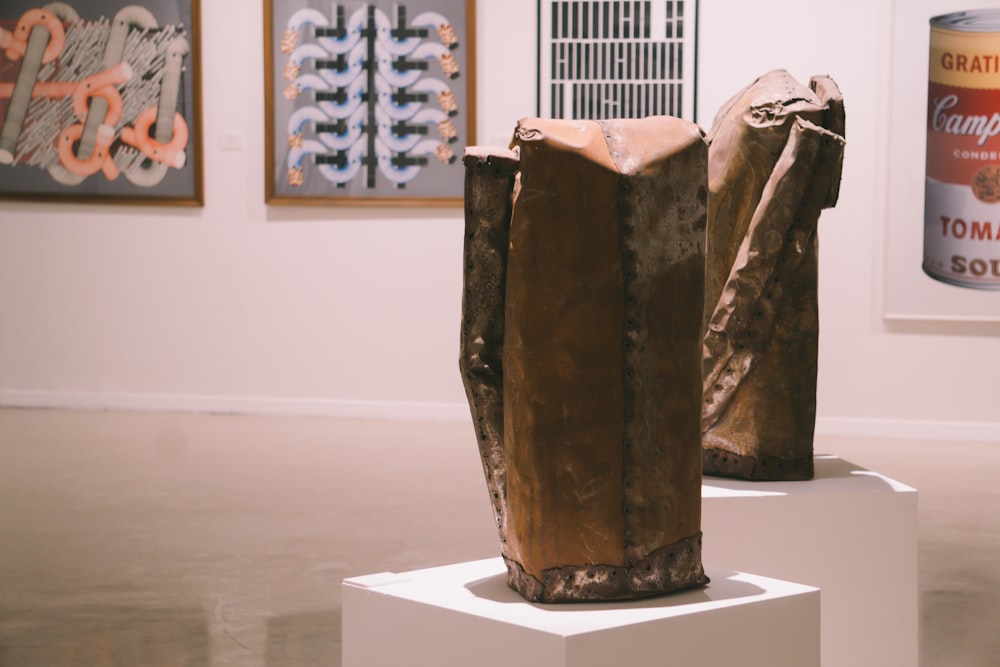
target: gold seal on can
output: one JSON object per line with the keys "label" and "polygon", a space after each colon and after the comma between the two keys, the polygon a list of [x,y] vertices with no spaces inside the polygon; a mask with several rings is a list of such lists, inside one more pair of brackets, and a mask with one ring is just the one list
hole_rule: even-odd
{"label": "gold seal on can", "polygon": [[975,198],[983,202],[989,204],[1000,202],[1000,165],[991,165],[984,166],[976,173],[972,183],[972,190]]}

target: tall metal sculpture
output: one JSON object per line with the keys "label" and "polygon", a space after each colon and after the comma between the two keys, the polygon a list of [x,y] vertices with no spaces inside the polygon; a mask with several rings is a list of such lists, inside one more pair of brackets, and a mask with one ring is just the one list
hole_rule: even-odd
{"label": "tall metal sculpture", "polygon": [[709,208],[707,232],[705,351],[702,420],[705,473],[755,480],[799,480],[812,478],[818,342],[817,267],[817,223],[822,209],[833,207],[838,199],[844,147],[845,119],[842,95],[833,80],[815,76],[806,88],[784,71],[772,71],[739,93],[720,111],[709,134]]}
{"label": "tall metal sculpture", "polygon": [[460,366],[474,420],[511,586],[529,600],[547,602],[643,597],[704,584],[700,526],[701,453],[700,430],[702,321],[708,148],[699,127],[669,116],[638,120],[576,121],[525,119],[518,124],[511,149],[469,148],[466,153],[466,241]]}
{"label": "tall metal sculpture", "polygon": [[672,117],[595,121],[523,119],[509,148],[469,147],[465,155],[466,236],[460,367],[474,421],[511,587],[533,602],[636,598],[701,585],[707,581],[701,563],[701,472],[760,480],[809,479],[812,475],[818,328],[816,227],[821,211],[836,204],[843,161],[844,109],[838,86],[828,77],[814,77],[807,89],[783,71],[774,71],[745,88],[721,110],[707,139],[696,125]]}

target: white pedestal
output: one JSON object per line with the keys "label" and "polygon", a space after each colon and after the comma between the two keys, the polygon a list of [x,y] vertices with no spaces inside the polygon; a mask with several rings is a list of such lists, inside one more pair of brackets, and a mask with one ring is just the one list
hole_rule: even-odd
{"label": "white pedestal", "polygon": [[822,590],[822,667],[916,667],[918,660],[917,563],[917,494],[915,489],[832,456],[816,456],[816,479],[803,482],[748,482],[705,476],[702,494],[703,563],[812,585]]}
{"label": "white pedestal", "polygon": [[675,664],[693,667],[818,667],[820,657],[820,592],[813,587],[732,571],[707,568],[711,583],[706,587],[639,601],[545,605],[529,603],[507,587],[503,560],[497,558],[398,574],[386,573],[346,579],[343,583],[343,667],[394,665],[441,667],[608,667],[614,665],[641,667]]}

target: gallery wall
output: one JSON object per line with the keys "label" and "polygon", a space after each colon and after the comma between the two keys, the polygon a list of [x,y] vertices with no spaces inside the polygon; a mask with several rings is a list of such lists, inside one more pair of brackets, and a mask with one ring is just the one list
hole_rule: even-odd
{"label": "gallery wall", "polygon": [[[467,419],[457,366],[463,227],[461,208],[278,207],[264,205],[263,20],[257,4],[238,0],[203,0],[201,27],[206,206],[199,208],[1,202],[0,207],[0,405],[252,412]],[[997,323],[884,319],[887,175],[896,165],[886,142],[894,111],[889,106],[893,67],[927,67],[925,62],[892,63],[893,6],[890,0],[846,0],[834,6],[814,0],[700,0],[698,122],[708,128],[715,111],[735,92],[769,69],[784,68],[804,82],[813,74],[829,74],[842,86],[847,107],[847,155],[839,205],[821,217],[819,431],[834,433],[1000,439],[992,389],[1000,370]],[[535,112],[535,0],[478,1],[478,143],[506,143],[517,119]],[[952,1],[915,0],[931,13],[965,8]],[[914,104],[922,105],[926,90],[912,89]]]}

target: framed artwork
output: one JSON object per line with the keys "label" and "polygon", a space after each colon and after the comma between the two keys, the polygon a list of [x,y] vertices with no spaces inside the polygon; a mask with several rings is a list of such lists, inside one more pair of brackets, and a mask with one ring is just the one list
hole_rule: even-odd
{"label": "framed artwork", "polygon": [[697,0],[538,0],[539,50],[538,96],[540,117],[585,119],[634,118],[656,115],[677,116],[694,122],[696,117]]}
{"label": "framed artwork", "polygon": [[38,0],[5,0],[0,7],[0,199],[203,206],[202,151],[200,108],[198,0],[138,0],[129,6],[119,0],[73,0],[45,3]]}
{"label": "framed artwork", "polygon": [[265,47],[266,201],[271,204],[366,205],[462,205],[465,170],[461,162],[464,146],[475,144],[474,0],[264,0]]}
{"label": "framed artwork", "polygon": [[[947,43],[932,43],[932,18],[976,8],[963,0],[909,0],[895,4],[891,59],[890,116],[886,170],[884,318],[890,321],[1000,322],[1000,180],[985,177],[1000,175],[1000,137],[987,136],[1000,131],[1000,118],[994,113],[1000,104],[1000,79],[996,78],[995,54],[1000,48],[1000,32],[976,30],[959,24]],[[986,87],[971,79],[986,76]],[[981,126],[990,129],[984,133],[972,131]],[[993,194],[978,191],[988,185]]]}

